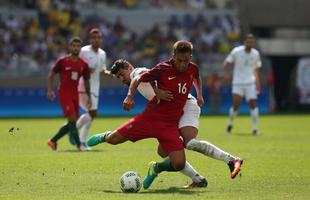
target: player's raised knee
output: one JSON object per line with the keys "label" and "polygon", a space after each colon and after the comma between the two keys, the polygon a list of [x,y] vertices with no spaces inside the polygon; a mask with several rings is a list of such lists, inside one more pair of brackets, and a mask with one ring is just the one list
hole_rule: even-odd
{"label": "player's raised knee", "polygon": [[173,168],[177,171],[179,171],[183,169],[184,169],[185,165],[185,162],[181,161],[176,161],[178,162],[172,163]]}

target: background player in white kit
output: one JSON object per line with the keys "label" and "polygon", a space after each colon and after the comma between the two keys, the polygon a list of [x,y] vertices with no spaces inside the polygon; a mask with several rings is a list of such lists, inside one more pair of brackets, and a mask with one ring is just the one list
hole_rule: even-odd
{"label": "background player in white kit", "polygon": [[[186,148],[187,149],[199,152],[214,159],[221,160],[228,164],[231,172],[231,178],[235,178],[241,169],[242,160],[227,153],[210,143],[206,141],[195,139],[198,133],[200,112],[200,108],[197,104],[197,100],[190,94],[184,108],[184,113],[179,122],[179,132],[183,139],[183,142]],[[128,61],[121,59],[115,61],[111,69],[111,74],[113,74],[126,85],[129,85],[132,79],[138,75],[148,70],[147,68],[134,68]],[[155,87],[152,87],[150,83],[140,83],[138,90],[145,98],[149,100],[153,98],[155,94],[154,90],[156,91],[156,95],[159,99],[163,99],[169,101],[172,97],[171,92],[161,90]],[[191,166],[186,173],[186,168],[181,172],[193,179],[193,183],[187,187],[199,187],[199,179],[195,181],[195,176],[190,176],[191,171],[198,173]],[[164,158],[165,156],[162,152],[161,148],[159,146],[158,150],[158,154]],[[193,172],[191,175],[195,175]]]}
{"label": "background player in white kit", "polygon": [[257,136],[258,132],[258,121],[259,111],[256,103],[257,95],[260,91],[260,86],[259,69],[262,65],[259,52],[254,48],[255,44],[255,38],[251,33],[245,36],[244,45],[234,48],[227,57],[224,62],[225,74],[227,80],[229,76],[229,65],[234,64],[232,84],[232,98],[233,104],[229,111],[229,118],[227,127],[226,132],[230,133],[233,127],[233,123],[234,117],[238,114],[238,110],[240,106],[243,97],[245,97],[249,105],[252,119],[253,123],[253,128],[252,133]]}
{"label": "background player in white kit", "polygon": [[109,71],[106,70],[106,55],[105,51],[100,48],[102,44],[102,36],[100,30],[97,28],[92,28],[89,32],[89,37],[90,45],[83,46],[80,52],[80,57],[84,59],[88,64],[91,71],[90,84],[91,108],[87,109],[86,105],[88,97],[85,92],[84,84],[83,83],[83,79],[80,79],[79,86],[78,91],[79,89],[79,97],[80,105],[86,112],[82,115],[80,117],[77,122],[77,126],[80,130],[80,138],[81,144],[85,145],[85,150],[87,150],[86,143],[86,138],[88,134],[92,121],[97,114],[98,103],[99,99],[100,77],[101,73],[108,75],[110,75]]}

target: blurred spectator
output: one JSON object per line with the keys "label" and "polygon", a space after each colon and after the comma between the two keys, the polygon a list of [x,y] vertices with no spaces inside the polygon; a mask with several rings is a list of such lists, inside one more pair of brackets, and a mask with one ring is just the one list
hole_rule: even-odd
{"label": "blurred spectator", "polygon": [[[195,47],[194,61],[200,65],[202,70],[208,73],[208,69],[203,68],[208,65],[212,69],[216,69],[216,62],[222,62],[222,58],[217,56],[222,56],[227,54],[231,48],[239,44],[240,32],[240,23],[234,15],[221,16],[217,15],[212,18],[207,18],[201,13],[190,12],[182,16],[172,15],[164,24],[154,24],[150,30],[133,32],[123,22],[121,17],[117,17],[114,23],[96,15],[88,15],[87,17],[81,18],[75,9],[78,3],[82,5],[86,4],[86,0],[59,1],[43,0],[36,2],[37,16],[21,20],[12,14],[5,19],[0,20],[0,53],[1,58],[0,69],[3,74],[22,75],[36,75],[45,74],[50,67],[50,63],[54,63],[57,57],[65,53],[67,38],[74,36],[80,36],[85,39],[90,28],[99,27],[103,34],[104,47],[111,62],[119,57],[123,57],[129,60],[136,65],[149,67],[171,54],[170,50],[173,43],[177,40],[185,39],[191,40]],[[174,0],[168,1],[154,0],[146,1],[151,5],[156,5],[162,7],[185,8],[206,7],[202,5],[209,1],[189,0]],[[123,7],[140,7],[140,1],[132,0],[118,0],[116,1],[93,1],[96,3],[104,3],[108,5]],[[20,63],[28,65],[20,67]]]}
{"label": "blurred spectator", "polygon": [[208,78],[207,80],[208,96],[208,113],[219,113],[220,104],[221,100],[221,92],[222,82],[221,78],[217,72],[213,72]]}

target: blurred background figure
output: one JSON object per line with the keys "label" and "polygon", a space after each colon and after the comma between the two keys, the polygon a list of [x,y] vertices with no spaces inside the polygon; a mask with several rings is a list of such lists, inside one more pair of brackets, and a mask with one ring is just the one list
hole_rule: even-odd
{"label": "blurred background figure", "polygon": [[69,42],[69,54],[59,58],[53,67],[50,71],[48,75],[47,96],[50,101],[54,100],[55,96],[52,88],[56,73],[59,74],[59,82],[57,90],[57,97],[62,110],[64,115],[67,119],[67,123],[61,127],[57,133],[48,141],[48,145],[53,151],[57,150],[57,141],[63,137],[64,135],[69,134],[69,139],[72,144],[77,146],[78,150],[84,151],[88,148],[80,142],[78,131],[76,124],[77,120],[79,116],[79,100],[78,87],[79,79],[84,78],[85,92],[88,96],[88,100],[86,104],[88,109],[91,107],[90,96],[90,88],[89,84],[90,74],[90,70],[87,63],[79,57],[80,49],[81,51],[82,42],[79,37],[73,37]]}
{"label": "blurred background figure", "polygon": [[[219,114],[226,114],[231,104],[229,89],[231,85],[223,83],[218,92],[210,91],[209,83],[215,73],[223,80],[224,70],[220,66],[227,55],[233,48],[242,44],[241,37],[244,33],[251,32],[257,37],[257,48],[261,53],[261,58],[264,66],[261,71],[261,92],[256,100],[261,113],[310,110],[310,103],[301,99],[307,92],[297,84],[300,79],[296,70],[300,59],[310,55],[310,23],[306,19],[310,17],[305,9],[310,3],[306,0],[301,0],[299,4],[292,5],[289,0],[265,0],[258,2],[254,0],[173,0],[169,1],[155,0],[140,1],[132,0],[105,0],[101,1],[93,0],[72,0],[68,1],[50,0],[35,1],[21,0],[14,0],[0,2],[0,94],[2,102],[7,102],[7,98],[12,99],[22,94],[30,102],[28,106],[44,105],[43,98],[32,98],[41,94],[46,82],[46,74],[59,56],[66,53],[66,41],[73,36],[80,36],[83,41],[87,41],[88,31],[94,27],[98,27],[105,42],[104,49],[107,54],[107,66],[111,66],[111,62],[120,57],[130,60],[134,65],[151,67],[162,59],[171,55],[170,48],[175,41],[185,39],[191,41],[195,47],[193,61],[199,64],[204,86],[204,95],[209,94],[209,100],[220,97],[219,109],[212,109],[208,102],[202,109],[202,114],[212,113]],[[119,99],[122,94],[121,85],[116,81],[103,79],[100,91],[101,96],[106,96],[106,102],[101,104],[99,99],[98,115],[125,115],[117,111],[116,101],[109,101],[110,98]],[[14,111],[8,106],[1,108],[0,116],[60,116],[61,112],[54,103],[51,107],[44,107],[45,113],[34,112],[30,113],[25,110]],[[267,80],[268,74],[272,69],[274,77],[273,93],[270,94]],[[242,115],[249,112],[247,104],[242,100],[239,111]],[[274,97],[274,106],[270,110],[271,95]],[[300,11],[292,14],[291,9]],[[300,91],[295,95],[299,98],[294,97],[294,91]],[[280,12],[275,8],[281,5]],[[266,14],[266,6],[270,12]],[[12,14],[12,9],[17,11]]]}

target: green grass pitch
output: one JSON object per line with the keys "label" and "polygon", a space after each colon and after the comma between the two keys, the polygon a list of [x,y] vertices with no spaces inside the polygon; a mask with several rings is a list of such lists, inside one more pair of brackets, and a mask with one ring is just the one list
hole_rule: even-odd
{"label": "green grass pitch", "polygon": [[[310,199],[310,115],[270,115],[260,117],[261,136],[251,136],[251,121],[249,116],[238,116],[235,121],[235,126],[231,135],[225,133],[227,116],[207,116],[201,118],[199,138],[206,140],[231,153],[246,159],[242,168],[242,175],[233,180],[230,179],[228,167],[224,162],[211,159],[195,152],[186,151],[187,159],[203,176],[207,177],[209,184],[208,188],[186,190],[180,188],[191,181],[179,173],[161,173],[149,190],[141,189],[139,193],[131,194],[122,193],[119,187],[119,177],[126,171],[137,171],[143,178],[147,170],[147,163],[152,160],[161,160],[156,153],[157,141],[153,139],[146,140],[135,143],[128,142],[117,146],[106,144],[99,145],[90,152],[77,152],[74,146],[70,146],[67,135],[59,142],[58,152],[52,152],[47,145],[47,141],[65,121],[62,119],[0,119],[0,199],[29,200],[51,199],[64,200],[70,199],[93,200],[110,199],[114,200],[125,199],[177,199],[230,199]],[[92,134],[114,129],[129,118],[96,118],[91,129]],[[15,129],[10,132],[11,126]]]}

